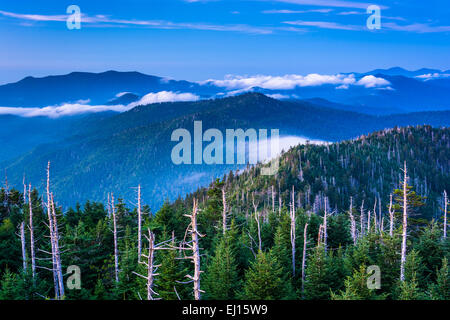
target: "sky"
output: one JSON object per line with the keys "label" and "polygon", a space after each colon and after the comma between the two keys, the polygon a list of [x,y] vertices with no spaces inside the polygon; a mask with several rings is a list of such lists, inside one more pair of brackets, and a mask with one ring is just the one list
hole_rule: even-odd
{"label": "sky", "polygon": [[[79,0],[64,1],[1,0],[0,8],[0,84],[18,81],[27,76],[42,76],[68,73],[74,71],[102,72],[107,70],[134,71],[176,79],[199,81],[210,79],[223,79],[228,75],[276,75],[317,73],[324,74],[335,74],[343,72],[365,72],[373,69],[399,66],[410,70],[424,67],[450,70],[450,2],[446,0],[401,0],[397,1],[379,0],[372,2],[345,0],[162,0],[93,1]],[[367,7],[377,5],[381,11],[381,29],[367,29]],[[67,7],[77,5],[81,12],[81,29],[67,28]]]}

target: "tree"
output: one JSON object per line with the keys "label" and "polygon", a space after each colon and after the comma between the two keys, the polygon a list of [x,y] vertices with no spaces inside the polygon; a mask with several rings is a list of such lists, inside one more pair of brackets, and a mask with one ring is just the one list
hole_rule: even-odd
{"label": "tree", "polygon": [[437,272],[437,278],[436,283],[430,284],[430,295],[433,300],[450,300],[450,275],[448,263],[448,259],[444,258],[442,261],[442,266]]}
{"label": "tree", "polygon": [[273,254],[272,250],[268,252],[259,251],[254,262],[250,266],[245,275],[245,280],[243,288],[243,292],[240,298],[251,300],[274,300],[291,299],[295,297],[290,281],[287,280],[286,274]]}
{"label": "tree", "polygon": [[330,297],[330,293],[328,281],[328,271],[327,256],[324,250],[324,246],[317,246],[314,250],[312,254],[310,254],[308,258],[308,262],[306,270],[306,276],[304,288],[305,289],[304,294],[305,299],[310,300],[325,300]]}
{"label": "tree", "polygon": [[347,277],[345,281],[345,290],[341,291],[338,294],[332,293],[330,297],[334,300],[377,300],[384,299],[386,295],[377,295],[375,289],[369,289],[367,283],[368,274],[365,265],[361,265],[358,269],[354,271],[352,276]]}
{"label": "tree", "polygon": [[230,300],[235,298],[236,292],[240,285],[239,283],[235,252],[227,239],[228,230],[224,237],[222,237],[215,251],[215,255],[207,268],[204,279],[204,283],[206,294],[205,294],[208,299],[221,300]]}
{"label": "tree", "polygon": [[403,281],[405,280],[404,271],[405,273],[405,268],[407,245],[407,238],[408,216],[414,208],[419,207],[425,205],[422,201],[422,197],[416,194],[416,192],[412,190],[412,186],[407,185],[409,179],[407,171],[406,161],[405,161],[403,170],[403,179],[401,183],[403,189],[397,189],[393,192],[396,196],[395,199],[397,203],[396,205],[396,209],[402,209],[403,222],[402,227],[402,238],[401,257],[400,280]]}

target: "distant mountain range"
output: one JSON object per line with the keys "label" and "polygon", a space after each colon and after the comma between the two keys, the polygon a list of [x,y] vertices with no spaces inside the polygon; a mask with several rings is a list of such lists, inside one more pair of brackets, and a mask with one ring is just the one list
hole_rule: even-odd
{"label": "distant mountain range", "polygon": [[[259,92],[278,99],[293,100],[326,99],[331,103],[352,106],[343,110],[354,110],[362,113],[378,115],[412,112],[450,110],[450,72],[424,68],[416,71],[410,71],[397,67],[389,69],[379,69],[364,73],[345,73],[333,76],[315,75],[305,76],[306,80],[312,79],[312,83],[296,83],[294,80],[292,86],[274,85],[275,77],[265,85],[254,81],[250,77],[247,82],[240,77],[230,81],[211,80],[203,82],[178,81],[160,77],[147,75],[137,72],[125,72],[109,71],[101,73],[75,72],[66,75],[50,76],[41,78],[27,77],[17,82],[0,86],[0,107],[9,107],[38,108],[74,103],[86,105],[126,105],[137,102],[147,94],[165,91],[176,93],[189,93],[201,99],[205,99],[231,96],[245,92]],[[335,78],[342,79],[343,74],[347,76],[347,82],[338,82]],[[313,81],[317,78],[323,79],[320,81]],[[281,77],[282,81],[287,80]]]}
{"label": "distant mountain range", "polygon": [[6,168],[10,185],[21,185],[23,176],[35,186],[42,188],[47,162],[52,161],[52,185],[60,204],[71,205],[78,201],[91,200],[105,200],[107,192],[112,192],[128,200],[134,199],[134,189],[139,183],[143,186],[145,202],[157,209],[166,199],[174,199],[209,183],[213,177],[222,176],[230,170],[243,169],[243,165],[175,165],[171,160],[171,150],[178,143],[170,141],[174,129],[185,128],[193,135],[193,121],[203,121],[203,132],[213,127],[223,132],[227,129],[279,129],[282,137],[300,137],[330,141],[340,141],[378,130],[398,126],[429,124],[435,126],[448,126],[450,122],[450,111],[425,112],[384,116],[375,116],[338,109],[337,105],[326,107],[327,102],[303,101],[279,101],[258,93],[249,93],[233,97],[187,102],[164,103],[139,106],[120,114],[113,113],[85,116],[71,122],[69,132],[62,130],[60,137],[26,152],[19,157],[3,162],[0,167]]}

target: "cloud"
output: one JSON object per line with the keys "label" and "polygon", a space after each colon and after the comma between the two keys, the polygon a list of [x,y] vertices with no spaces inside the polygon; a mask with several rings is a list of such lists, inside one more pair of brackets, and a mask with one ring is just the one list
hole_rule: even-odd
{"label": "cloud", "polygon": [[[273,1],[294,4],[316,6],[336,7],[343,8],[353,8],[366,9],[372,4],[370,3],[358,2],[339,0],[275,0]],[[381,9],[386,9],[389,7],[384,6],[380,6]]]}
{"label": "cloud", "polygon": [[150,93],[144,96],[138,101],[130,103],[128,107],[132,108],[139,105],[144,105],[156,103],[168,102],[191,101],[196,101],[200,99],[200,97],[191,93],[176,93],[169,91],[163,91],[156,93]]}
{"label": "cloud", "polygon": [[[134,26],[158,29],[186,29],[191,30],[214,31],[235,32],[255,34],[270,34],[274,32],[271,28],[263,27],[256,27],[244,24],[223,25],[200,23],[179,23],[162,20],[141,20],[115,19],[105,15],[101,15],[89,16],[82,13],[81,22],[83,24],[89,24],[93,26],[112,27]],[[61,22],[66,21],[69,15],[49,15],[27,14],[20,14],[0,10],[0,15],[27,21],[52,21]]]}
{"label": "cloud", "polygon": [[411,32],[418,33],[431,33],[450,32],[450,26],[433,26],[429,24],[417,23],[406,25],[399,25],[393,22],[388,22],[390,23],[382,23],[382,28],[386,28],[397,31]]}
{"label": "cloud", "polygon": [[288,95],[278,94],[267,94],[268,97],[279,100],[284,100],[289,99],[292,97]]}
{"label": "cloud", "polygon": [[253,87],[260,87],[265,89],[282,90],[289,90],[297,87],[318,86],[326,84],[339,85],[349,85],[354,84],[356,80],[353,74],[347,75],[340,74],[334,75],[330,75],[310,74],[305,76],[293,74],[289,75],[277,76],[258,75],[249,77],[236,76],[230,75],[226,76],[224,80],[219,80],[211,79],[199,83],[214,85],[220,87],[224,87],[230,90],[247,90]]}
{"label": "cloud", "polygon": [[108,111],[119,112],[125,112],[139,105],[144,105],[165,102],[190,101],[195,101],[199,100],[199,97],[190,93],[177,93],[165,91],[155,93],[150,93],[141,98],[139,101],[131,103],[127,105],[90,105],[79,103],[69,104],[71,103],[65,103],[59,106],[50,106],[42,108],[27,108],[5,107],[0,107],[0,115],[14,115],[24,117],[42,117],[57,118],[65,116],[70,116],[88,113],[96,113]]}
{"label": "cloud", "polygon": [[389,86],[391,83],[388,81],[382,78],[376,77],[372,75],[367,75],[369,76],[365,76],[359,80],[356,84],[356,85],[363,86],[366,88],[370,88],[383,87]]}
{"label": "cloud", "polygon": [[291,25],[300,26],[308,26],[326,29],[343,30],[348,30],[357,31],[364,30],[364,26],[347,25],[339,24],[334,22],[316,21],[304,21],[298,20],[300,21],[284,21],[283,23]]}
{"label": "cloud", "polygon": [[440,73],[427,73],[429,74],[425,74],[416,76],[416,78],[426,81],[434,79],[445,78],[450,77],[450,74]]}
{"label": "cloud", "polygon": [[310,10],[268,10],[262,11],[262,13],[267,14],[291,14],[310,13],[328,13],[334,10],[332,9],[312,9]]}

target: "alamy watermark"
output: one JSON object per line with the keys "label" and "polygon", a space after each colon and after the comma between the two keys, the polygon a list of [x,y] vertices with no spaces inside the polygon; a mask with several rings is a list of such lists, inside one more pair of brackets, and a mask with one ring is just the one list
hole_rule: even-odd
{"label": "alamy watermark", "polygon": [[381,271],[379,266],[377,265],[372,265],[367,268],[367,274],[369,275],[367,278],[367,287],[370,291],[371,290],[381,289]]}
{"label": "alamy watermark", "polygon": [[370,5],[367,9],[367,14],[370,14],[366,24],[368,29],[370,30],[381,29],[381,10],[380,6],[376,5]]}
{"label": "alamy watermark", "polygon": [[77,289],[75,290],[80,290],[81,288],[81,271],[79,266],[75,265],[70,265],[67,270],[67,274],[71,274],[70,275],[67,279],[66,283],[67,289],[72,290]]}
{"label": "alamy watermark", "polygon": [[77,29],[81,29],[81,10],[79,6],[75,5],[71,5],[67,7],[66,13],[69,14],[69,15],[66,21],[67,28],[70,30]]}
{"label": "alamy watermark", "polygon": [[[174,146],[171,153],[172,162],[177,165],[185,164],[187,165],[194,164],[198,165],[203,164],[209,165],[256,164],[259,162],[270,162],[271,165],[262,167],[261,172],[262,175],[273,175],[278,172],[279,162],[276,157],[279,151],[279,129],[272,129],[268,138],[268,129],[260,129],[258,130],[250,128],[245,131],[242,129],[225,129],[225,145],[224,142],[224,136],[221,130],[211,128],[203,132],[203,128],[202,121],[194,121],[194,136],[192,140],[190,131],[183,128],[177,129],[172,132],[171,141],[179,143]],[[209,143],[204,147],[204,142]]]}

